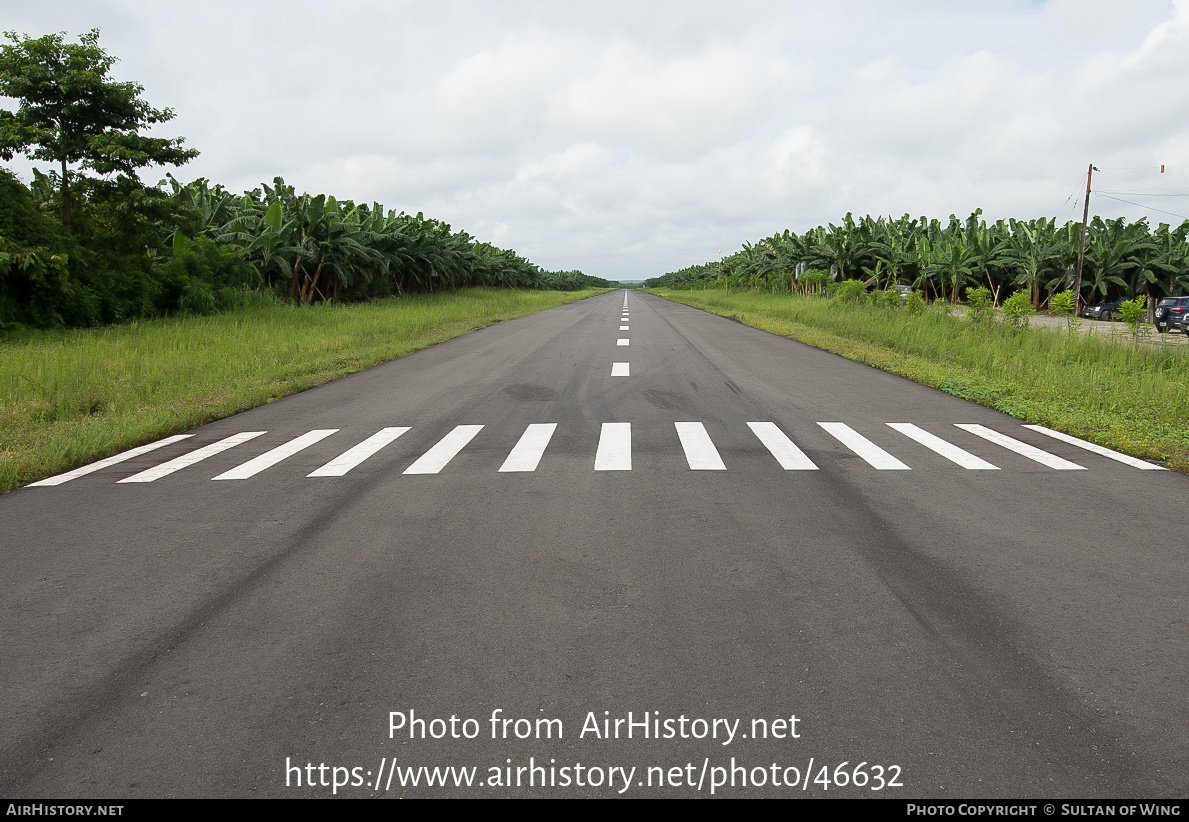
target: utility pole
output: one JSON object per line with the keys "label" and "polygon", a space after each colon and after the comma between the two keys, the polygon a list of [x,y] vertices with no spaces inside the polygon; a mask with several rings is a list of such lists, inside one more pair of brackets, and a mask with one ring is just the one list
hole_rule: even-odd
{"label": "utility pole", "polygon": [[1091,163],[1088,169],[1082,229],[1077,260],[1075,284],[1075,300],[1074,317],[1078,316],[1081,302],[1080,288],[1081,290],[1084,252],[1088,221],[1089,198],[1091,189],[1092,172],[1096,169]]}

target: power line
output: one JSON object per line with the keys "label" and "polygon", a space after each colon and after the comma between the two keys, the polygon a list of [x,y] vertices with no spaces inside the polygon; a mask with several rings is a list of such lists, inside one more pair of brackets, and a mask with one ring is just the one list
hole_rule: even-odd
{"label": "power line", "polygon": [[1150,170],[1156,165],[1160,165],[1164,168],[1178,168],[1189,167],[1189,163],[1185,164],[1177,164],[1173,165],[1167,164],[1152,164],[1134,167],[1109,167],[1116,170]]}
{"label": "power line", "polygon": [[1073,209],[1076,209],[1076,206],[1080,199],[1075,199],[1080,191],[1076,188],[1071,193],[1063,205],[1058,211],[1055,220],[1060,222],[1061,215],[1065,212],[1066,207],[1070,206],[1072,200],[1074,202],[1070,212],[1070,218],[1072,218],[1073,213]]}
{"label": "power line", "polygon": [[1134,192],[1120,191],[1115,191],[1105,192],[1100,190],[1097,193],[1133,196],[1158,197],[1189,196],[1189,192],[1177,193],[1178,192],[1164,193],[1145,191]]}
{"label": "power line", "polygon": [[1133,202],[1109,195],[1099,191],[1097,194],[1104,197],[1126,203],[1144,209],[1183,218],[1181,219],[1189,219],[1189,216],[1166,211],[1149,206]]}
{"label": "power line", "polygon": [[1100,173],[1105,173],[1111,176],[1119,177],[1121,179],[1127,180],[1131,182],[1138,183],[1141,185],[1151,185],[1152,187],[1161,189],[1167,191],[1172,191],[1172,189],[1157,185],[1141,180],[1137,180],[1109,172],[1104,172],[1099,169]]}

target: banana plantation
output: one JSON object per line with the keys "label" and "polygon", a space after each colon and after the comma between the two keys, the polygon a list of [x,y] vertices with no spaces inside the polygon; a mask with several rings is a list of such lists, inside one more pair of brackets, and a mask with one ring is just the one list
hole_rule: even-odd
{"label": "banana plantation", "polygon": [[[841,225],[818,226],[800,235],[787,230],[752,244],[721,260],[683,269],[648,281],[646,286],[687,289],[711,287],[809,293],[830,289],[837,281],[855,279],[879,289],[908,284],[929,300],[963,301],[967,288],[987,287],[997,303],[1023,289],[1034,307],[1043,308],[1054,293],[1075,288],[1082,224],[1074,221],[1058,227],[1052,219],[984,221],[979,209],[964,222],[952,215],[947,225],[927,217],[890,219],[846,215]],[[1087,228],[1079,298],[1086,304],[1110,297],[1147,295],[1150,307],[1163,297],[1189,292],[1189,219],[1175,229],[1163,223],[1153,231],[1144,219],[1128,224],[1124,219],[1106,220],[1096,216]]]}
{"label": "banana plantation", "polygon": [[[300,194],[280,179],[237,197],[216,184],[213,189],[204,178],[183,186],[170,176],[172,196],[200,216],[196,237],[210,239],[249,263],[258,281],[300,304],[389,293],[419,293],[470,286],[509,287],[572,290],[591,284],[610,286],[608,282],[576,272],[546,272],[516,253],[477,241],[465,232],[452,232],[449,225],[435,219],[386,211],[383,206],[338,202],[333,196]],[[191,239],[179,231],[172,236],[175,254],[185,248]]]}
{"label": "banana plantation", "polygon": [[279,299],[302,305],[451,290],[472,286],[558,290],[609,287],[615,284],[574,271],[547,272],[514,252],[482,242],[435,219],[342,200],[322,194],[298,193],[281,179],[238,196],[203,179],[183,185],[172,177],[157,187],[143,186],[130,178],[73,185],[72,222],[69,230],[61,220],[63,187],[54,174],[35,173],[31,187],[0,168],[0,326],[84,327],[176,313],[206,314]]}

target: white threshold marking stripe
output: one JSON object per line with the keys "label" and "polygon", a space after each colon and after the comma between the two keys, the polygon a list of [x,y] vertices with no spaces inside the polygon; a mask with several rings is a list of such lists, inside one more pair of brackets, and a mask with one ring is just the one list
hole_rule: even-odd
{"label": "white threshold marking stripe", "polygon": [[238,433],[206,446],[119,481],[119,483],[138,483],[151,482],[185,468],[266,433],[265,431],[255,431]]}
{"label": "white threshold marking stripe", "polygon": [[385,427],[378,432],[314,471],[306,477],[336,477],[343,476],[351,470],[408,431],[410,427]]}
{"label": "white threshold marking stripe", "polygon": [[911,470],[909,467],[843,423],[832,423],[821,422],[817,424],[873,467],[879,470]]}
{"label": "white threshold marking stripe", "polygon": [[247,479],[337,432],[340,429],[318,429],[309,432],[279,446],[243,464],[212,478],[212,480],[232,480]]}
{"label": "white threshold marking stripe", "polygon": [[1024,427],[1100,455],[1143,470],[1169,470],[1162,466],[1156,465],[1078,438],[1038,425],[1024,425]]}
{"label": "white threshold marking stripe", "polygon": [[675,427],[685,453],[690,470],[726,470],[719,454],[703,424],[699,422],[675,422]]}
{"label": "white threshold marking stripe", "polygon": [[773,422],[749,422],[748,425],[756,436],[785,470],[818,470],[818,466],[813,463]]}
{"label": "white threshold marking stripe", "polygon": [[404,471],[403,474],[437,474],[465,447],[484,426],[480,425],[460,425],[457,426]]}
{"label": "white threshold marking stripe", "polygon": [[630,364],[626,362],[615,362],[612,366],[611,376],[615,377],[620,376],[630,376]]}
{"label": "white threshold marking stripe", "polygon": [[499,472],[531,472],[535,471],[543,454],[557,427],[556,422],[546,424],[530,424],[525,431],[499,470]]}
{"label": "white threshold marking stripe", "polygon": [[173,436],[148,444],[134,448],[68,472],[33,483],[26,487],[39,487],[56,486],[85,475],[179,441],[193,436],[191,433]]}
{"label": "white threshold marking stripe", "polygon": [[887,423],[888,426],[914,440],[929,449],[964,468],[972,470],[999,470],[998,467],[910,423]]}
{"label": "white threshold marking stripe", "polygon": [[1017,453],[1027,458],[1057,470],[1085,470],[1083,466],[1078,465],[1011,437],[992,430],[978,424],[955,424],[955,426]]}
{"label": "white threshold marking stripe", "polygon": [[596,454],[594,471],[631,471],[631,423],[603,423],[601,429],[600,438]]}
{"label": "white threshold marking stripe", "polygon": [[629,346],[629,340],[625,338],[618,338],[617,341],[617,346]]}

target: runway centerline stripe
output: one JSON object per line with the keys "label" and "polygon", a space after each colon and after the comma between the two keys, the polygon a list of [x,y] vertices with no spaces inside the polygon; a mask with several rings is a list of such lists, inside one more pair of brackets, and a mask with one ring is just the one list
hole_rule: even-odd
{"label": "runway centerline stripe", "polygon": [[480,425],[459,425],[426,452],[402,473],[407,474],[437,474],[464,448],[484,426]]}
{"label": "runway centerline stripe", "polygon": [[1156,465],[1104,447],[1039,425],[1024,425],[1024,427],[1100,455],[1143,470],[1169,470],[1162,466]]}
{"label": "runway centerline stripe", "polygon": [[675,427],[686,456],[687,462],[691,470],[725,470],[725,466],[708,433],[701,422],[674,422]]}
{"label": "runway centerline stripe", "polygon": [[255,431],[238,433],[198,449],[119,481],[119,483],[138,483],[151,482],[199,462],[266,433],[266,431]]}
{"label": "runway centerline stripe", "polygon": [[618,376],[630,376],[630,365],[626,362],[615,362],[612,366],[611,376],[615,377]]}
{"label": "runway centerline stripe", "polygon": [[408,431],[410,427],[385,427],[379,431],[329,462],[307,475],[307,477],[334,477],[343,476],[348,472]]}
{"label": "runway centerline stripe", "polygon": [[817,424],[861,458],[878,470],[911,470],[909,467],[843,423],[834,423],[820,422]]}
{"label": "runway centerline stripe", "polygon": [[243,464],[212,478],[212,480],[232,480],[247,479],[337,432],[340,429],[317,429],[293,439]]}
{"label": "runway centerline stripe", "polygon": [[530,472],[535,471],[543,454],[557,427],[556,422],[546,424],[530,424],[525,431],[499,470],[499,472]]}
{"label": "runway centerline stripe", "polygon": [[627,325],[621,325],[619,328],[620,331],[626,331],[630,330],[629,326]]}
{"label": "runway centerline stripe", "polygon": [[813,463],[773,422],[749,422],[748,425],[756,436],[785,470],[818,470],[818,466]]}
{"label": "runway centerline stripe", "polygon": [[955,426],[1017,453],[1027,458],[1057,470],[1085,470],[1084,467],[1076,464],[1006,435],[977,424],[955,424]]}
{"label": "runway centerline stripe", "polygon": [[618,338],[617,341],[617,346],[629,346],[629,340],[625,338]]}
{"label": "runway centerline stripe", "polygon": [[888,426],[914,440],[929,449],[964,468],[972,470],[999,470],[998,467],[910,423],[887,423]]}
{"label": "runway centerline stripe", "polygon": [[600,437],[596,455],[594,471],[630,471],[632,467],[631,462],[631,423],[604,423],[601,427]]}
{"label": "runway centerline stripe", "polygon": [[33,483],[26,487],[41,487],[56,486],[77,478],[160,448],[193,436],[191,433],[171,436],[158,441],[134,448],[68,472]]}

